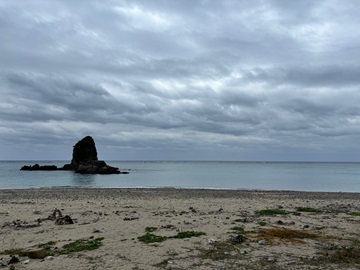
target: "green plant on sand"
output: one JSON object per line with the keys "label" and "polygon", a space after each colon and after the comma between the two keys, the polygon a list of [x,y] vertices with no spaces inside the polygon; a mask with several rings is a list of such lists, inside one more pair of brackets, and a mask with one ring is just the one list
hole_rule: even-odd
{"label": "green plant on sand", "polygon": [[319,213],[323,212],[322,210],[314,208],[308,207],[296,207],[296,209],[295,207],[296,211],[301,212],[308,212]]}
{"label": "green plant on sand", "polygon": [[162,242],[166,240],[168,238],[164,236],[159,236],[154,234],[148,233],[145,234],[145,235],[138,237],[138,240],[144,243],[150,244],[148,243]]}
{"label": "green plant on sand", "polygon": [[255,211],[255,214],[260,215],[270,215],[268,216],[275,215],[286,215],[289,213],[283,210],[277,209],[265,209],[263,210],[259,210]]}
{"label": "green plant on sand", "polygon": [[176,235],[170,238],[184,239],[182,238],[185,238],[198,237],[204,235],[206,235],[206,233],[204,232],[186,231],[182,232],[180,232]]}

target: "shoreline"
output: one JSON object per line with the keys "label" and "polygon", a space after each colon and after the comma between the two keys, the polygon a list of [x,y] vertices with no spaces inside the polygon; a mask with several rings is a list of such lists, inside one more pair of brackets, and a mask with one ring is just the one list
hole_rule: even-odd
{"label": "shoreline", "polygon": [[[360,244],[358,240],[360,236],[360,216],[359,193],[304,192],[294,191],[232,190],[156,188],[130,189],[118,188],[42,188],[40,189],[0,189],[0,263],[9,259],[5,252],[31,249],[46,245],[54,255],[49,259],[35,259],[17,255],[20,261],[14,267],[28,270],[73,268],[81,270],[100,269],[150,270],[173,269],[249,269],[253,270],[268,269],[325,269],[360,269]],[[58,253],[74,241],[101,241],[101,245],[92,250],[77,251],[69,254]],[[60,225],[49,218],[56,208],[73,219],[74,224]],[[157,241],[151,243],[143,243],[143,236]],[[177,238],[181,233],[186,234],[185,238]]]}
{"label": "shoreline", "polygon": [[295,198],[307,198],[332,200],[341,199],[355,199],[360,198],[360,192],[330,192],[308,191],[278,190],[260,190],[256,189],[252,190],[238,189],[209,189],[201,188],[197,189],[187,188],[174,188],[170,187],[162,188],[100,188],[96,187],[92,188],[76,187],[44,187],[39,188],[11,189],[0,189],[0,198],[3,199],[12,196],[16,196],[25,198],[52,199],[60,197],[55,195],[59,195],[63,198],[68,198],[75,195],[77,198],[102,197],[108,198],[120,195],[123,196],[130,197],[142,195],[142,196],[161,197],[184,197],[188,198],[207,197],[211,197],[215,198],[222,197],[234,198],[239,197],[252,197],[258,195],[267,196],[271,196],[275,195],[280,196],[292,196]]}
{"label": "shoreline", "polygon": [[167,187],[165,188],[98,188],[70,187],[56,187],[44,188],[9,189],[0,189],[0,201],[14,196],[24,199],[62,199],[76,197],[77,199],[94,198],[99,197],[103,198],[118,197],[118,196],[125,197],[158,197],[181,198],[249,198],[260,195],[264,197],[273,196],[286,197],[290,196],[294,198],[335,200],[342,199],[355,199],[360,198],[360,193],[356,192],[335,192],[303,191],[281,190],[254,190],[232,189],[200,189],[178,188]]}

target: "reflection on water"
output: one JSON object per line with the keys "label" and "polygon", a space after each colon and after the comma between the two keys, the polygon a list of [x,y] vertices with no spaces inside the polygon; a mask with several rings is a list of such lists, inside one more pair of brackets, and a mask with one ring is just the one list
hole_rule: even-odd
{"label": "reflection on water", "polygon": [[95,184],[95,175],[89,174],[84,174],[72,173],[72,184],[75,186],[94,186]]}

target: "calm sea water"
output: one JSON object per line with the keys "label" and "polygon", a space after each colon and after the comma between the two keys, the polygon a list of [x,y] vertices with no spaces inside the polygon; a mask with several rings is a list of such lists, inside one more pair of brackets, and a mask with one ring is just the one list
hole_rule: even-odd
{"label": "calm sea water", "polygon": [[66,171],[19,171],[23,165],[32,165],[36,163],[43,165],[55,164],[59,167],[68,162],[64,161],[0,161],[0,189],[15,189],[49,187],[82,187],[133,188],[147,187],[154,188],[164,187],[187,188],[232,189],[288,190],[305,191],[360,192],[360,163],[328,163],[264,162],[201,162],[159,161],[155,162],[127,161],[106,162],[112,166],[118,167],[122,170],[128,170],[131,174],[123,175],[82,175]]}

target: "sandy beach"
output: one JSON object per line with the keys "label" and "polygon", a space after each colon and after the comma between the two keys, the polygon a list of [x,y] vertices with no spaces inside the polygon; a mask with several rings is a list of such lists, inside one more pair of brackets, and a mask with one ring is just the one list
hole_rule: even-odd
{"label": "sandy beach", "polygon": [[[281,191],[196,190],[176,189],[86,189],[71,188],[59,189],[0,190],[0,258],[3,269],[360,269],[360,216],[359,193],[320,193]],[[81,246],[71,251],[69,247],[73,242],[86,244],[92,247],[84,250]],[[35,250],[47,253],[41,258],[32,258],[29,252]],[[11,258],[12,254],[19,260],[14,266],[6,265]],[[61,224],[65,216],[69,216],[73,224]]]}

